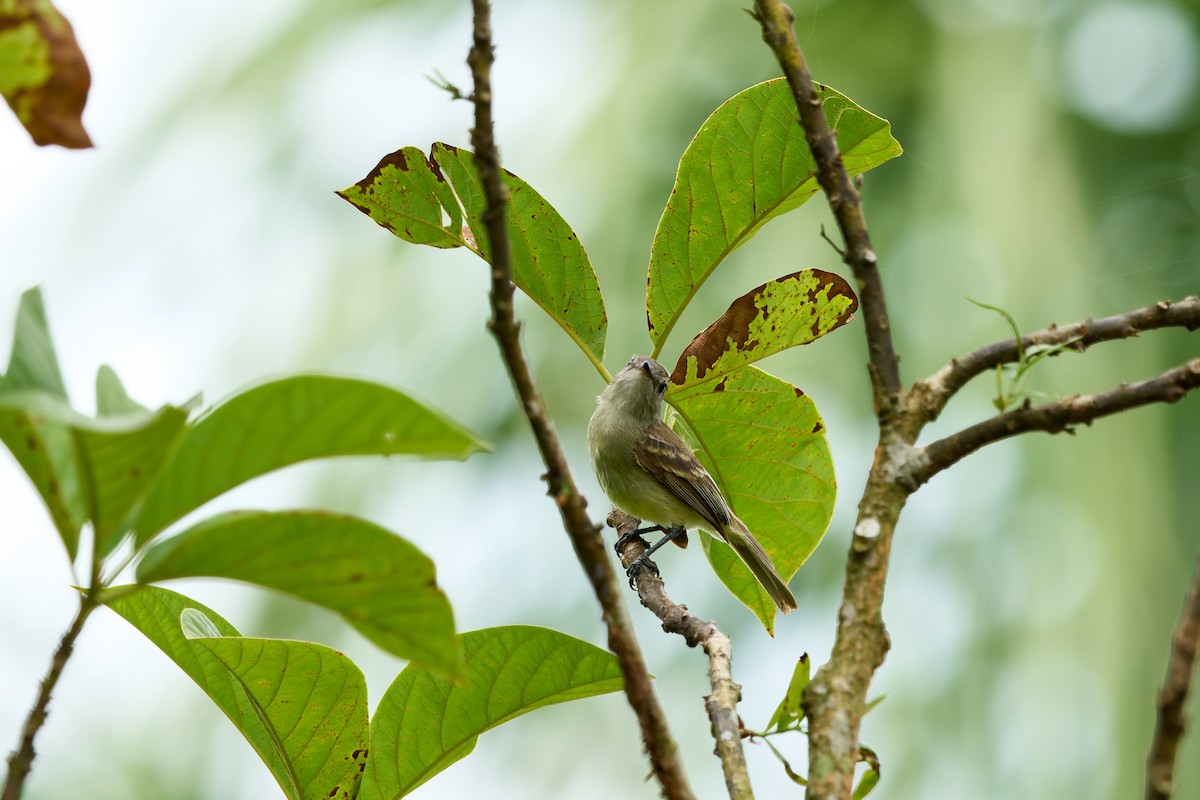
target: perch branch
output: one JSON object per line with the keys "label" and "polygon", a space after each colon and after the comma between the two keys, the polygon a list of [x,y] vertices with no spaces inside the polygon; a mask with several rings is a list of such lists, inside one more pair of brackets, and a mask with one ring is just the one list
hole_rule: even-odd
{"label": "perch branch", "polygon": [[544,477],[575,550],[601,606],[610,648],[615,653],[622,672],[626,696],[638,719],[651,766],[667,798],[689,800],[693,797],[684,774],[676,745],[667,727],[665,715],[656,697],[600,531],[587,515],[585,498],[578,491],[543,400],[523,352],[514,311],[511,254],[505,218],[507,195],[501,176],[492,120],[490,72],[493,60],[488,0],[472,0],[474,15],[474,41],[468,59],[474,82],[475,127],[471,131],[477,166],[488,204],[482,216],[491,246],[492,261],[491,316],[490,325],[547,469]]}
{"label": "perch branch", "polygon": [[[1098,320],[1089,319],[1066,326],[1054,326],[1022,336],[1019,349],[1027,352],[1031,347],[1069,344],[1072,349],[1082,351],[1097,343],[1134,337],[1142,332],[1165,327],[1182,327],[1192,331],[1200,329],[1200,297],[1190,296],[1176,302],[1161,301],[1149,306]],[[951,361],[928,378],[914,385],[912,392],[924,405],[929,420],[935,419],[952,396],[973,378],[1002,364],[1017,361],[1019,352],[1017,340],[1011,338],[990,344]]]}
{"label": "perch branch", "polygon": [[1171,652],[1163,686],[1157,698],[1158,716],[1147,765],[1146,800],[1169,800],[1173,790],[1173,772],[1178,746],[1186,729],[1185,705],[1194,673],[1200,629],[1200,557],[1196,567],[1172,641]]}
{"label": "perch branch", "polygon": [[[641,569],[636,578],[639,597],[643,605],[661,620],[664,631],[681,635],[689,647],[701,646],[709,659],[709,675],[712,693],[705,698],[705,708],[710,719],[717,755],[722,765],[727,789],[731,800],[751,800],[753,796],[741,741],[741,726],[736,706],[741,699],[740,686],[734,682],[731,669],[732,645],[729,636],[720,631],[713,621],[704,621],[688,613],[686,606],[674,603],[666,593],[662,578],[651,569]],[[614,508],[608,517],[608,524],[622,535],[636,530],[639,520]],[[624,544],[620,553],[622,563],[627,567],[646,549],[646,543],[635,537]]]}
{"label": "perch branch", "polygon": [[1097,394],[1072,397],[1036,405],[1026,404],[1020,408],[992,417],[914,451],[909,461],[908,479],[912,481],[912,489],[927,481],[934,475],[988,444],[1019,434],[1034,431],[1057,433],[1065,430],[1072,433],[1074,425],[1089,424],[1095,419],[1154,402],[1174,403],[1200,385],[1200,359],[1193,360],[1151,379],[1133,384],[1124,384],[1114,389]]}
{"label": "perch branch", "polygon": [[808,144],[817,166],[817,179],[824,191],[845,243],[843,259],[853,272],[857,283],[868,343],[869,365],[877,410],[883,412],[882,421],[901,391],[901,381],[875,253],[872,247],[861,205],[860,194],[845,170],[836,139],[825,115],[822,100],[815,88],[806,62],[795,37],[793,11],[778,0],[756,0],[753,15],[762,27],[764,40],[773,51],[791,88]]}

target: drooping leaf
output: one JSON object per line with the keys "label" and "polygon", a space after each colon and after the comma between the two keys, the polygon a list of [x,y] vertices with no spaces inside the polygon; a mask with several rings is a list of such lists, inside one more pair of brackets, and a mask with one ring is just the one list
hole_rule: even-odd
{"label": "drooping leaf", "polygon": [[[74,561],[78,548],[81,529],[88,516],[88,495],[82,468],[79,462],[74,434],[69,427],[43,415],[31,414],[27,406],[28,392],[12,393],[0,389],[0,437],[24,471],[43,500],[70,559]],[[50,395],[46,395],[47,400],[57,399]]]}
{"label": "drooping leaf", "polygon": [[798,660],[784,697],[779,704],[768,724],[766,731],[781,731],[797,727],[805,715],[801,704],[803,693],[809,682],[811,674],[811,662],[806,652]]}
{"label": "drooping leaf", "polygon": [[187,431],[175,455],[151,490],[135,524],[137,543],[144,543],[167,525],[207,501],[252,478],[301,461],[335,456],[408,454],[434,458],[463,458],[486,447],[482,440],[455,423],[393,389],[366,381],[325,376],[301,375],[274,381],[235,395],[206,413]]}
{"label": "drooping leaf", "polygon": [[321,511],[292,511],[284,512],[234,512],[216,516],[152,547],[137,567],[138,582],[146,583],[182,577],[218,577],[243,581],[285,592],[336,612],[371,641],[395,655],[418,662],[442,674],[459,675],[462,669],[461,645],[455,633],[452,608],[436,582],[434,563],[411,543],[363,519]]}
{"label": "drooping leaf", "polygon": [[[751,238],[767,221],[800,206],[818,191],[815,164],[807,146],[788,84],[782,77],[748,88],[724,103],[704,123],[680,161],[677,178],[653,241],[648,277],[647,312],[649,331],[656,353],[697,290],[728,254]],[[852,175],[862,173],[902,153],[899,145],[891,135],[889,124],[828,87],[818,87],[828,119],[834,129],[845,168]]]}
{"label": "drooping leaf", "polygon": [[[471,152],[436,142],[428,158],[416,147],[407,147],[385,157],[362,181],[337,193],[388,230],[406,241],[443,248],[466,247],[490,262],[490,243],[481,217],[487,204]],[[512,253],[514,283],[559,324],[593,363],[602,369],[607,320],[595,272],[577,236],[557,211],[526,182],[505,170],[504,179],[511,195],[506,218]]]}
{"label": "drooping leaf", "polygon": [[101,543],[126,529],[130,514],[172,450],[187,420],[187,409],[165,406],[157,412],[144,411],[95,419],[76,413],[58,396],[38,389],[11,391],[7,382],[0,391],[0,438],[6,443],[45,500],[72,561],[76,554],[80,525],[90,519]]}
{"label": "drooping leaf", "polygon": [[[697,453],[738,515],[770,555],[778,573],[788,581],[821,541],[832,515],[835,496],[835,477],[823,425],[813,401],[797,388],[754,367],[744,367],[723,377],[677,392],[670,401],[702,447]],[[714,570],[731,592],[757,615],[769,632],[773,632],[775,605],[731,549],[721,541],[701,536]]]}
{"label": "drooping leaf", "polygon": [[724,314],[692,340],[680,356],[671,375],[671,393],[721,376],[787,348],[809,343],[848,322],[857,306],[857,298],[848,284],[839,275],[821,270],[807,269],[780,278],[758,287],[735,300]]}
{"label": "drooping leaf", "polygon": [[362,800],[392,800],[409,792],[472,751],[479,734],[536,708],[620,690],[623,684],[615,656],[597,647],[552,630],[527,626],[513,626],[480,630],[463,634],[467,681],[459,685],[412,664],[404,668],[380,701],[371,724],[372,749],[359,795]]}
{"label": "drooping leaf", "polygon": [[69,148],[85,148],[93,146],[80,120],[90,86],[90,71],[69,23],[48,0],[6,0],[0,4],[0,92],[37,145],[57,144]]}
{"label": "drooping leaf", "polygon": [[[106,590],[102,600],[148,638],[196,682],[250,742],[290,800],[315,800],[319,798],[353,798],[367,752],[368,730],[365,682],[359,670],[340,653],[312,643],[244,638],[227,621],[197,601],[159,587],[125,586]],[[216,631],[222,638],[188,638],[184,625],[192,637]]]}
{"label": "drooping leaf", "polygon": [[852,795],[852,800],[864,800],[873,790],[877,785],[881,777],[881,766],[877,754],[870,748],[860,744],[859,751],[859,760],[867,764],[867,769],[863,774]]}

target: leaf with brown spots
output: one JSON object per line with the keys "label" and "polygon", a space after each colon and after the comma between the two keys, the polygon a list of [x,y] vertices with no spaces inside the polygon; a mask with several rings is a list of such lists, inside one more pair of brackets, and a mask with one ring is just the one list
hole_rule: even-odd
{"label": "leaf with brown spots", "polygon": [[[407,147],[384,158],[362,181],[337,193],[379,224],[406,241],[443,248],[465,247],[490,263],[489,242],[482,219],[486,201],[471,151],[436,142],[428,157],[415,147]],[[607,318],[595,271],[576,234],[556,210],[526,182],[509,172],[503,172],[510,196],[507,219],[512,256],[514,283],[561,326],[602,374]]]}
{"label": "leaf with brown spots", "polygon": [[807,269],[788,275],[758,287],[735,300],[724,314],[694,338],[678,359],[671,377],[671,392],[721,377],[741,367],[788,348],[809,343],[848,322],[857,307],[857,298],[847,282],[837,275],[823,270]]}
{"label": "leaf with brown spots", "polygon": [[[664,341],[700,287],[727,255],[750,239],[766,222],[798,207],[819,191],[815,165],[797,118],[795,104],[786,80],[780,78],[750,87],[727,101],[706,120],[680,160],[676,181],[655,234],[648,271],[646,306],[650,339],[656,344],[652,355],[659,355]],[[843,95],[826,87],[818,87],[826,115],[836,133],[844,165],[851,176],[865,172],[901,154],[900,144],[891,136],[889,123],[859,107]]]}
{"label": "leaf with brown spots", "polygon": [[57,144],[69,148],[88,148],[93,146],[81,120],[91,82],[90,71],[69,23],[48,0],[9,0],[0,4],[0,92],[37,145]]}
{"label": "leaf with brown spots", "polygon": [[412,543],[366,520],[329,512],[311,510],[278,512],[249,511],[218,514],[149,549],[137,569],[139,583],[191,577],[213,577],[241,581],[289,594],[338,613],[361,634],[391,654],[418,662],[440,674],[457,677],[462,671],[462,650],[456,634],[451,604],[437,584],[434,563]]}
{"label": "leaf with brown spots", "polygon": [[[699,449],[697,454],[736,513],[770,555],[779,574],[788,581],[820,543],[833,513],[836,485],[831,456],[815,403],[792,385],[753,367],[742,367],[719,381],[710,381],[678,391],[670,401]],[[728,545],[706,534],[700,538],[715,572],[733,595],[744,602],[772,634],[776,606]]]}

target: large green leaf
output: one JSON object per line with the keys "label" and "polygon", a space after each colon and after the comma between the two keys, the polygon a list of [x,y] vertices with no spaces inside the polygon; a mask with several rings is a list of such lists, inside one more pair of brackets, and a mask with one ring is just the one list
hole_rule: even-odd
{"label": "large green leaf", "polygon": [[412,664],[404,669],[385,693],[371,723],[371,750],[359,797],[363,800],[389,800],[403,796],[470,752],[480,734],[526,712],[548,705],[621,690],[623,683],[615,657],[597,647],[552,630],[526,626],[513,626],[480,630],[463,634],[468,680],[459,685]]}
{"label": "large green leaf", "polygon": [[[316,800],[320,798],[353,798],[368,750],[367,689],[361,673],[344,655],[323,646],[302,642],[241,638],[236,629],[210,609],[185,596],[156,587],[123,586],[106,590],[102,601],[150,639],[201,687],[254,747],[290,800]],[[224,638],[196,638],[198,634]]]}
{"label": "large green leaf", "polygon": [[[487,204],[471,152],[436,142],[428,158],[416,147],[406,147],[385,157],[362,181],[337,193],[400,238],[410,242],[444,248],[466,247],[490,262],[489,240],[481,217]],[[504,176],[510,195],[507,223],[512,253],[514,283],[560,325],[602,373],[607,319],[595,272],[584,249],[569,225],[543,197],[517,176],[505,171]]]}
{"label": "large green leaf", "polygon": [[[647,316],[655,356],[686,306],[717,265],[769,220],[801,205],[818,191],[815,164],[807,146],[788,84],[781,78],[750,87],[727,101],[707,119],[681,158],[677,178],[652,244],[647,291]],[[899,145],[891,135],[889,124],[828,87],[818,87],[830,125],[834,128],[845,168],[852,175],[864,172],[902,153]]]}
{"label": "large green leaf", "polygon": [[371,382],[325,376],[306,375],[281,379],[238,394],[206,413],[186,433],[176,453],[150,491],[135,524],[137,543],[142,544],[170,523],[214,497],[254,477],[306,460],[336,456],[406,454],[437,458],[463,458],[487,447],[477,436],[398,391]]}
{"label": "large green leaf", "polygon": [[[836,490],[833,466],[822,423],[814,403],[801,390],[754,367],[744,367],[728,375],[676,393],[670,401],[702,449],[697,453],[738,515],[770,555],[779,574],[788,581],[821,541],[832,515]],[[701,538],[715,571],[731,592],[757,615],[769,632],[773,632],[776,606],[725,542],[705,536]]]}
{"label": "large green leaf", "polygon": [[90,85],[90,72],[70,26],[49,0],[4,0],[0,5],[0,92],[35,142],[40,145],[55,144],[71,148],[90,148],[91,142],[82,124],[81,118]]}
{"label": "large green leaf", "polygon": [[680,356],[671,376],[670,394],[706,381],[717,379],[741,367],[788,348],[809,343],[848,322],[857,306],[857,298],[848,284],[838,275],[821,270],[807,269],[780,278],[758,287],[735,300],[724,314],[694,338]]}
{"label": "large green leaf", "polygon": [[462,655],[450,604],[436,582],[434,563],[412,544],[385,529],[358,518],[320,511],[258,512],[233,512],[216,516],[150,548],[138,567],[138,581],[145,583],[175,578],[208,576],[239,580],[285,592],[335,611],[370,640],[391,653],[423,664],[436,671],[456,676],[462,671]]}

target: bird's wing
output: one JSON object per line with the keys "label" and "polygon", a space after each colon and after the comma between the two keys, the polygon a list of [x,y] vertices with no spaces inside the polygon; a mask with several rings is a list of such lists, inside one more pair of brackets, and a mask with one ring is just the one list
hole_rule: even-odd
{"label": "bird's wing", "polygon": [[634,446],[634,456],[638,463],[663,486],[708,522],[716,533],[721,533],[730,522],[731,512],[713,480],[685,442],[661,421],[655,421]]}

